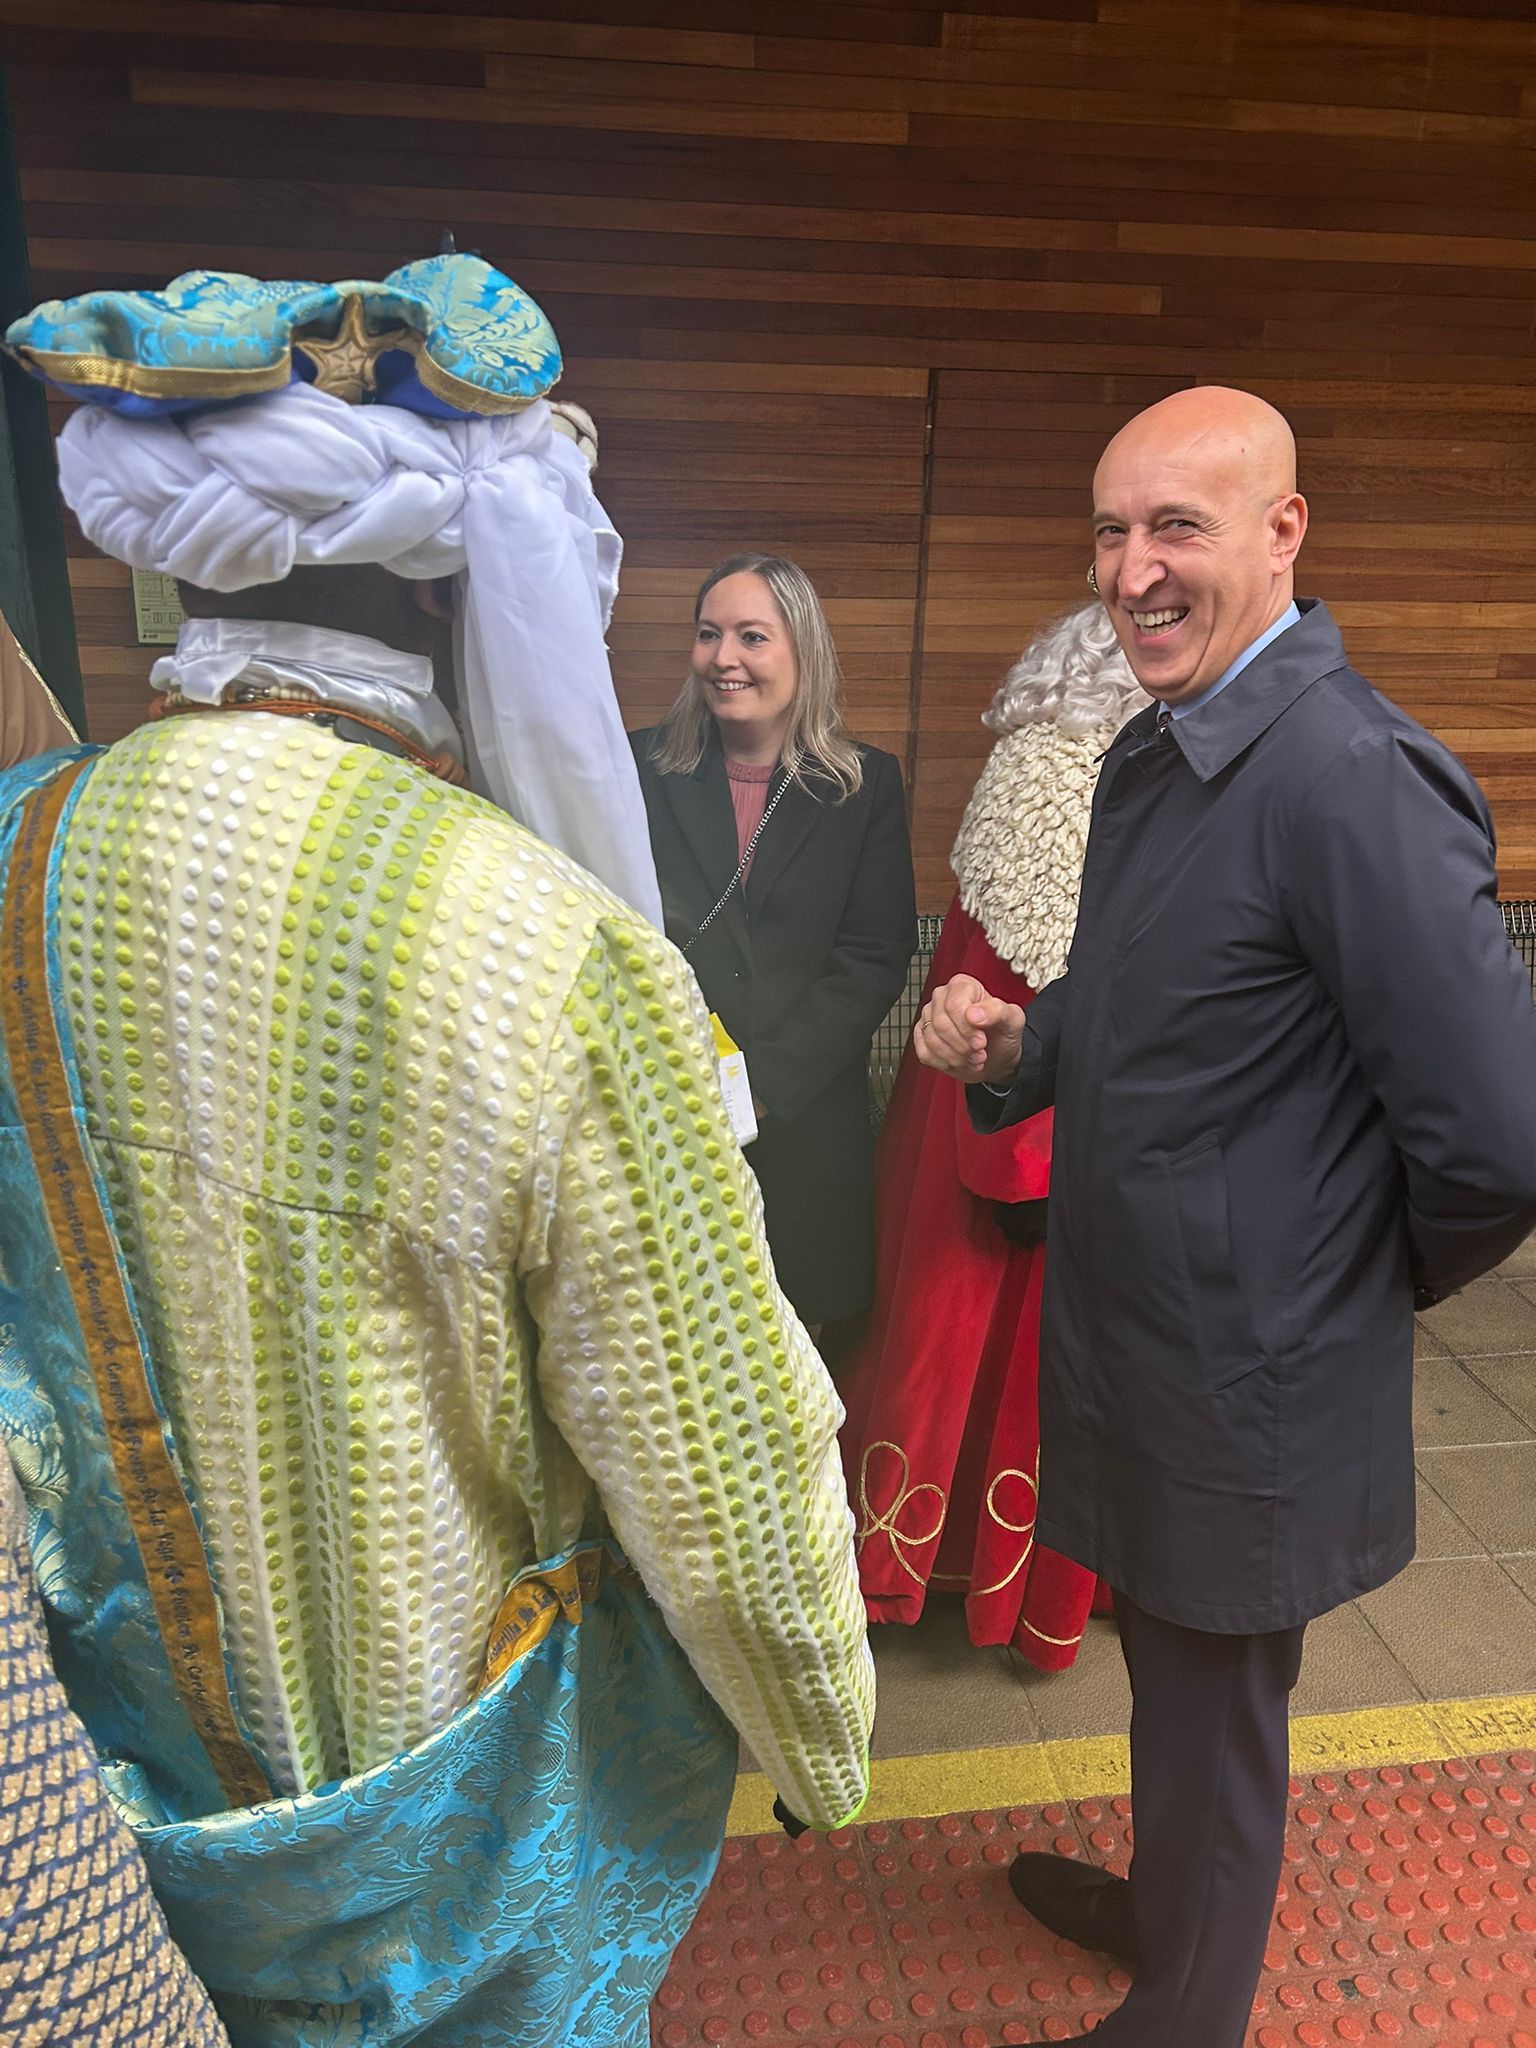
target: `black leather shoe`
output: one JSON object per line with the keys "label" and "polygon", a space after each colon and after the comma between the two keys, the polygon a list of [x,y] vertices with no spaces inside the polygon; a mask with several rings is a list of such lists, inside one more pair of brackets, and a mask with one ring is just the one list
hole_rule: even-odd
{"label": "black leather shoe", "polygon": [[1020,1853],[1009,1869],[1009,1883],[1015,1896],[1028,1912],[1050,1931],[1088,1950],[1107,1953],[1131,1967],[1139,1960],[1129,1882],[1096,1867],[1053,1854]]}

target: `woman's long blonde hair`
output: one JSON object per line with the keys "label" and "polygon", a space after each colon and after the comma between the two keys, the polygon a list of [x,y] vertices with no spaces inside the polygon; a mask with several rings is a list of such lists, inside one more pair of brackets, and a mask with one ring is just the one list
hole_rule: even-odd
{"label": "woman's long blonde hair", "polygon": [[[835,785],[838,802],[860,789],[863,763],[843,724],[840,700],[841,676],[835,648],[815,586],[796,562],[777,556],[746,551],[721,562],[704,580],[695,599],[694,618],[697,625],[707,594],[723,579],[743,572],[757,575],[768,585],[789,636],[796,666],[796,688],[781,760],[789,776],[805,789],[814,780]],[[651,744],[651,755],[663,773],[692,774],[703,757],[714,720],[696,677],[691,675],[659,726]]]}

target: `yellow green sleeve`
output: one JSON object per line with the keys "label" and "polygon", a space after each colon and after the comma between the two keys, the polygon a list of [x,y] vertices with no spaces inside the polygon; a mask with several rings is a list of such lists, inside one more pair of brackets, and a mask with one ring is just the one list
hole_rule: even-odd
{"label": "yellow green sleeve", "polygon": [[742,1734],[787,1804],[806,1822],[825,1829],[850,1819],[866,1796],[874,1685],[836,1433],[843,1413],[821,1360],[778,1288],[766,1246],[756,1184],[725,1122],[698,986],[676,952],[655,931],[610,920],[601,925],[561,1013],[548,1078],[542,1197],[525,1238],[527,1296],[539,1326],[539,1381],[544,1404],[598,1488],[615,1533],[703,1681]]}

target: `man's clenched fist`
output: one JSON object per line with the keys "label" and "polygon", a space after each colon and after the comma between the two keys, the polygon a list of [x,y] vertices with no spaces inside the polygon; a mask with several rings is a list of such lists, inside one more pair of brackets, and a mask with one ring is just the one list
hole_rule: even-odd
{"label": "man's clenched fist", "polygon": [[959,976],[935,989],[914,1027],[914,1048],[921,1062],[963,1083],[1010,1081],[1019,1066],[1025,1015],[1021,1006],[992,997],[972,976]]}

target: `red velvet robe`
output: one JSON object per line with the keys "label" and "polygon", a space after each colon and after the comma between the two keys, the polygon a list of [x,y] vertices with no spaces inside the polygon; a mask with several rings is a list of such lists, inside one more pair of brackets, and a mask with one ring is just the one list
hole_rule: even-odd
{"label": "red velvet robe", "polygon": [[[857,1516],[860,1577],[870,1622],[914,1622],[929,1589],[963,1592],[973,1644],[1010,1644],[1045,1671],[1071,1664],[1096,1592],[1094,1574],[1033,1542],[1038,1462],[1038,1341],[1044,1250],[1011,1245],[997,1223],[994,1203],[1034,1200],[1047,1193],[1053,1117],[1049,1111],[1013,1129],[985,1138],[971,1130],[962,1089],[919,1064],[907,1046],[880,1141],[877,1174],[877,1290],[867,1335],[839,1383],[849,1413],[842,1441],[850,1495]],[[1033,993],[998,957],[956,898],[945,920],[924,993],[961,973],[973,974],[992,994],[1027,1005]]]}

